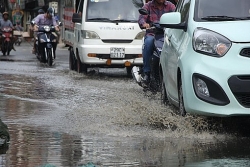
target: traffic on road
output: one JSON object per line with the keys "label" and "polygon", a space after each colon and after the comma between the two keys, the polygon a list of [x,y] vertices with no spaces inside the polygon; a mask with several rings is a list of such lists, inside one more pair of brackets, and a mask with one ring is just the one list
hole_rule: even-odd
{"label": "traffic on road", "polygon": [[[220,15],[213,15],[219,11],[207,8],[218,9],[218,2],[208,3],[203,0],[175,0],[171,1],[159,0],[126,0],[92,0],[73,0],[71,1],[59,1],[60,12],[50,4],[30,21],[33,37],[22,38],[22,43],[13,43],[18,40],[17,34],[11,39],[11,33],[5,33],[1,36],[0,75],[0,166],[15,167],[160,167],[200,167],[215,166],[250,167],[250,118],[248,113],[247,72],[247,49],[248,36],[244,35],[244,40],[240,42],[236,40],[240,33],[232,38],[230,28],[235,28],[236,23],[249,24],[249,1],[240,0],[241,5],[234,1],[220,2],[220,6],[228,5],[227,11],[220,7]],[[237,99],[245,104],[244,108],[237,103],[226,81],[233,72],[238,71],[228,82],[232,89],[241,99]],[[4,12],[0,27],[8,26],[16,29],[9,20],[9,12]],[[238,47],[238,52],[244,46],[240,59],[231,48]],[[230,56],[234,60],[241,60],[241,67],[231,65],[238,61],[227,61]],[[226,23],[232,26],[227,29],[218,27]],[[16,10],[15,16],[21,16],[20,10]],[[63,13],[63,18],[61,24],[58,17]],[[226,16],[234,13],[240,17]]]}

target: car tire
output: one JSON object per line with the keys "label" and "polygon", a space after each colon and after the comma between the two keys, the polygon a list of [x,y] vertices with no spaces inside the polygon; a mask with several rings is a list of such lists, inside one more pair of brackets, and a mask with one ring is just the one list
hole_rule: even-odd
{"label": "car tire", "polygon": [[180,81],[179,86],[179,94],[178,92],[179,100],[179,110],[178,108],[179,113],[181,116],[185,116],[186,115],[186,111],[184,105],[183,94],[182,81]]}
{"label": "car tire", "polygon": [[163,76],[161,74],[160,76],[160,85],[161,99],[162,104],[167,105],[169,104],[169,102],[166,91],[165,84],[163,80]]}

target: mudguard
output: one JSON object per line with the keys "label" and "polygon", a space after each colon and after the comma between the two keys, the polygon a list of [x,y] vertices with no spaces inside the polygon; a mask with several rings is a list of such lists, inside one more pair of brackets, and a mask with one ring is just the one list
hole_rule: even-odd
{"label": "mudguard", "polygon": [[53,47],[51,43],[47,43],[46,48],[52,48]]}

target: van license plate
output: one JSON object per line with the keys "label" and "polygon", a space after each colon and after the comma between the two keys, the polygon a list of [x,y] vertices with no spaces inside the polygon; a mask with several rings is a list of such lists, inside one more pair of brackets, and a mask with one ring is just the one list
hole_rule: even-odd
{"label": "van license plate", "polygon": [[110,48],[110,58],[125,58],[125,48]]}

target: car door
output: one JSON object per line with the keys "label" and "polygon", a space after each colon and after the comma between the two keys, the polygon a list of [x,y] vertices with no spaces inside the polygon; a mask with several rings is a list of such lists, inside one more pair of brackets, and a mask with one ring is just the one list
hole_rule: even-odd
{"label": "car door", "polygon": [[[182,29],[169,29],[167,32],[168,39],[167,37],[165,40],[169,40],[164,42],[168,45],[166,51],[166,56],[167,54],[166,61],[166,65],[167,71],[166,76],[167,74],[166,90],[168,94],[171,98],[173,100],[178,101],[178,66],[179,68],[178,61],[180,56],[182,52],[182,45],[185,44],[186,31]],[[181,22],[187,22],[188,20],[188,15],[190,3],[191,0],[179,0],[179,2],[177,6],[176,11],[181,13]]]}

